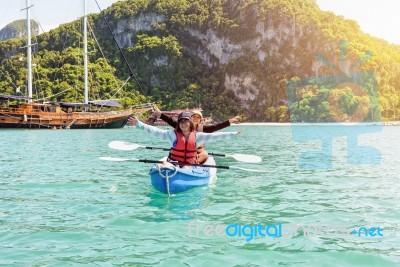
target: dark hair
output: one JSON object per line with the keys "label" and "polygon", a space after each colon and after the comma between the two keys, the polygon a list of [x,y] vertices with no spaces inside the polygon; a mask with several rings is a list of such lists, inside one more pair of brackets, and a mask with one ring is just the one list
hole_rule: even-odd
{"label": "dark hair", "polygon": [[[190,132],[194,131],[194,127],[195,129],[193,122],[190,120],[189,119],[190,125],[189,130]],[[177,125],[175,129],[177,132],[182,132],[181,128],[180,130],[180,125],[179,121],[181,120],[178,120]]]}

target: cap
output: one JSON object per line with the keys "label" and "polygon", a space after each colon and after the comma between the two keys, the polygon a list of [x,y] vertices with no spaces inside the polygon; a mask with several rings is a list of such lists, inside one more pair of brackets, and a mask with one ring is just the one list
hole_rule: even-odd
{"label": "cap", "polygon": [[191,120],[191,114],[188,112],[181,112],[178,116],[178,121],[182,119],[186,119]]}
{"label": "cap", "polygon": [[201,112],[199,110],[196,110],[192,111],[192,116],[195,115],[197,115],[201,117],[202,118],[203,117]]}

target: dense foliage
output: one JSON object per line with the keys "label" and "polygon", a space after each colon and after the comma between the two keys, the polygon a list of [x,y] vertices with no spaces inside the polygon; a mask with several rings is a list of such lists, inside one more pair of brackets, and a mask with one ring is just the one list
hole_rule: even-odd
{"label": "dense foliage", "polygon": [[[83,102],[84,95],[83,90],[84,86],[83,75],[84,72],[81,25],[80,21],[63,25],[59,28],[37,36],[33,42],[37,44],[33,49],[33,68],[34,78],[33,80],[34,98],[40,101],[58,101]],[[91,53],[94,51],[99,51],[95,45],[95,41],[90,40],[88,49],[89,53],[89,66],[88,64],[90,98],[93,100],[102,99],[122,99],[122,103],[125,107],[147,101],[146,97],[136,91],[132,83],[127,84],[122,88],[124,81],[117,77],[116,72],[116,68],[109,64],[106,59],[102,57],[98,57],[98,53]],[[27,74],[25,49],[21,49],[25,42],[23,39],[12,39],[0,43],[0,53],[2,56],[2,63],[0,69],[0,83],[1,93],[10,94],[14,94],[18,87],[26,96],[26,80]]]}
{"label": "dense foliage", "polygon": [[[398,120],[400,112],[400,46],[391,44],[363,33],[356,22],[320,10],[314,0],[127,0],[118,2],[100,14],[90,16],[90,22],[102,50],[96,48],[95,41],[90,41],[90,79],[92,99],[113,97],[125,99],[126,105],[152,100],[157,102],[165,109],[183,108],[201,106],[207,115],[212,114],[214,118],[221,119],[239,113],[253,121],[352,121],[389,120]],[[82,101],[82,38],[80,21],[62,25],[57,29],[37,36],[35,51],[35,85],[37,99],[54,95],[56,100]],[[13,93],[18,86],[24,87],[26,74],[22,50],[23,40],[15,39],[0,43],[0,93]],[[189,31],[196,30],[206,36],[211,32],[230,43],[245,47],[245,53],[231,58],[228,63],[222,63],[210,52],[209,60],[212,64],[205,64],[200,51],[207,51]],[[107,29],[107,22],[116,34],[120,23],[148,14],[159,14],[163,19],[151,27],[131,31],[124,36],[130,38],[131,45],[122,47],[122,57]],[[239,91],[226,90],[226,77],[243,77],[253,77],[256,86],[239,86]],[[139,81],[140,87],[132,79],[123,89],[119,89],[124,80],[131,74]],[[269,39],[258,44],[259,38]],[[363,88],[364,93],[359,92],[357,85]],[[256,96],[246,98],[239,95],[251,95]],[[102,59],[103,53],[109,63]],[[125,64],[124,56],[130,65]],[[261,21],[264,28],[260,30]]]}

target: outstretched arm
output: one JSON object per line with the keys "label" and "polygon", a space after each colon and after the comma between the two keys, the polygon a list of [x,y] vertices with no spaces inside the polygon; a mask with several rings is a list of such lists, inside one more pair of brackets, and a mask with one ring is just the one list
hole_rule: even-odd
{"label": "outstretched arm", "polygon": [[223,122],[211,125],[204,125],[203,128],[203,132],[207,133],[211,133],[222,129],[230,126],[232,124],[230,123],[235,123],[239,121],[240,120],[240,116],[236,116],[228,120],[224,121]]}
{"label": "outstretched arm", "polygon": [[239,122],[241,118],[239,117],[241,116],[236,116],[232,118],[231,118],[228,120],[230,124]]}
{"label": "outstretched arm", "polygon": [[170,144],[174,142],[176,138],[174,131],[161,129],[154,126],[148,125],[140,121],[135,117],[130,117],[128,120],[127,124],[130,125],[136,125],[136,127],[142,130],[144,130],[152,134],[153,135],[158,137],[164,140],[166,140],[170,141]]}
{"label": "outstretched arm", "polygon": [[233,138],[237,135],[241,133],[239,132],[226,132],[210,133],[198,132],[196,135],[196,141],[197,145],[200,145],[206,142],[210,142],[214,141],[225,140]]}

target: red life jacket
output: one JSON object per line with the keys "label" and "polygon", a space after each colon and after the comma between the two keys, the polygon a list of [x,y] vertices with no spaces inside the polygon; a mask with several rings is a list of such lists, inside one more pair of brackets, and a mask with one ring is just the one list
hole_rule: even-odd
{"label": "red life jacket", "polygon": [[188,138],[187,143],[183,134],[180,132],[175,131],[176,137],[177,137],[176,141],[174,145],[170,150],[169,158],[172,160],[177,161],[181,163],[196,163],[197,150],[196,147],[196,132],[190,132]]}

